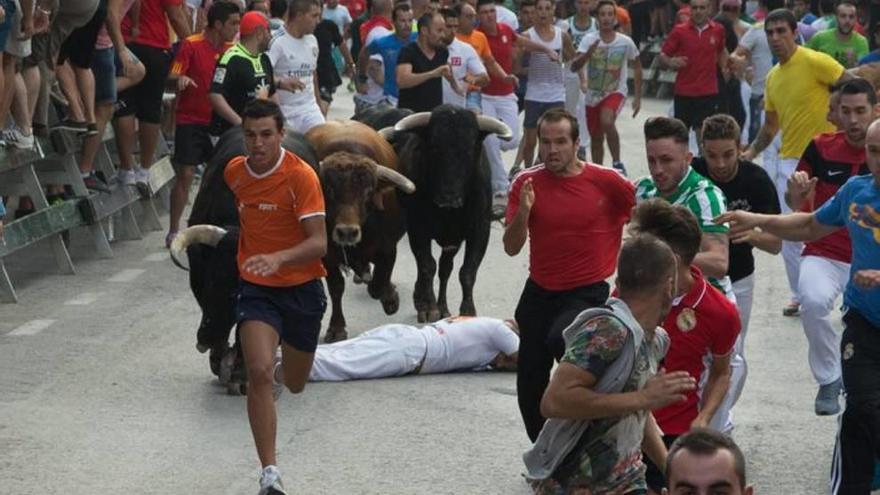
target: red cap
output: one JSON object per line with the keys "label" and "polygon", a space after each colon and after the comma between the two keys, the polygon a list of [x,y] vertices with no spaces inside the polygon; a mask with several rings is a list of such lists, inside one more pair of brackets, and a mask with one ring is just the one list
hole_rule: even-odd
{"label": "red cap", "polygon": [[240,36],[247,36],[251,34],[259,27],[269,28],[269,21],[263,13],[255,11],[249,11],[242,16],[240,23]]}

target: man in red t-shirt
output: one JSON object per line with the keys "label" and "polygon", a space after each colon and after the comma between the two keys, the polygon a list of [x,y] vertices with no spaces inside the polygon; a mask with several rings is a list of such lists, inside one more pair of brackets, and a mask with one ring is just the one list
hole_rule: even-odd
{"label": "man in red t-shirt", "polygon": [[192,36],[181,42],[171,68],[169,79],[176,82],[178,93],[175,120],[176,124],[174,141],[181,146],[175,146],[172,161],[175,168],[176,178],[170,199],[169,231],[166,237],[166,248],[170,245],[179,228],[180,217],[187,202],[195,169],[198,165],[206,163],[214,150],[209,128],[212,116],[212,108],[208,97],[217,60],[231,45],[239,31],[241,12],[237,5],[231,2],[215,2],[207,12],[207,26],[204,32]]}
{"label": "man in red t-shirt", "polygon": [[[702,231],[695,215],[684,206],[670,204],[659,197],[641,202],[632,212],[632,230],[640,234],[652,234],[669,244],[678,259],[678,295],[662,326],[669,336],[670,344],[663,366],[667,372],[686,371],[702,385],[686,394],[686,400],[652,411],[668,447],[679,436],[695,428],[711,426],[718,429],[724,426],[711,424],[713,417],[725,398],[730,383],[731,373],[730,361],[741,326],[738,312],[735,305],[705,279],[699,269],[691,264],[700,249]],[[649,487],[657,493],[665,486],[661,469],[649,462],[646,477]]]}
{"label": "man in red t-shirt", "polygon": [[[819,388],[815,402],[815,414],[820,415],[834,415],[840,411],[839,396],[841,392],[840,333],[832,327],[831,312],[849,280],[852,254],[850,237],[846,229],[840,229],[820,239],[805,243],[799,264],[798,289],[801,322],[808,341],[808,354],[810,367]],[[804,152],[793,175],[789,178],[785,199],[792,211],[812,212],[831,198],[851,176],[869,174],[866,162],[865,140],[868,127],[878,115],[875,109],[877,98],[872,85],[861,78],[844,83],[839,92],[839,101],[836,115],[841,132],[820,134],[811,141]]]}
{"label": "man in red t-shirt", "polygon": [[623,226],[628,222],[635,199],[635,187],[614,170],[580,161],[576,155],[579,144],[577,119],[561,107],[545,112],[537,124],[539,153],[543,163],[521,172],[514,181],[509,196],[503,241],[506,254],[513,256],[518,255],[528,238],[530,244],[529,275],[514,315],[521,331],[517,385],[519,407],[530,439],[535,440],[545,421],[540,412],[540,402],[548,383],[554,358],[559,359],[564,351],[562,331],[584,309],[604,304],[609,294],[609,285],[604,281],[614,273],[621,244]]}
{"label": "man in red t-shirt", "polygon": [[149,170],[153,162],[159,136],[164,90],[171,63],[169,23],[181,41],[190,35],[190,20],[185,12],[183,0],[141,0],[138,17],[137,31],[133,32],[132,11],[123,21],[122,28],[128,42],[128,48],[144,65],[147,73],[140,83],[118,94],[118,106],[115,129],[121,169],[133,170],[135,127],[135,116],[138,121],[137,129],[140,148],[139,159],[141,168],[135,171],[135,182],[144,192],[148,192]]}
{"label": "man in red t-shirt", "polygon": [[727,78],[727,65],[728,53],[725,46],[725,32],[722,26],[709,18],[710,0],[692,0],[690,4],[692,12],[689,22],[676,25],[672,30],[663,45],[660,55],[660,64],[678,71],[674,87],[674,116],[685,123],[688,129],[694,129],[697,136],[697,142],[701,142],[700,135],[703,120],[709,116],[719,113],[720,102],[717,75],[717,69],[721,68]]}

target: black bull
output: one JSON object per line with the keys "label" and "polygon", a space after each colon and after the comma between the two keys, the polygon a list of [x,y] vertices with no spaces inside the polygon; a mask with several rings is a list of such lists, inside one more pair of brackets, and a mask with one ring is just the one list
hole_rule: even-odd
{"label": "black bull", "polygon": [[[462,292],[460,315],[477,315],[472,293],[478,270],[487,249],[490,229],[492,192],[489,164],[483,152],[483,141],[488,134],[495,133],[501,139],[510,139],[513,135],[508,127],[497,119],[481,116],[459,107],[442,105],[432,111],[409,115],[399,110],[388,107],[373,108],[354,118],[376,128],[388,127],[380,131],[392,144],[398,156],[402,173],[416,184],[416,192],[411,195],[398,195],[404,212],[409,243],[417,263],[418,273],[413,298],[419,322],[434,321],[450,315],[446,296],[448,280],[452,271],[454,258],[464,242],[466,247],[464,259],[459,275]],[[432,241],[436,241],[442,250],[439,262],[439,293],[435,300],[433,282],[437,266],[432,253]]]}

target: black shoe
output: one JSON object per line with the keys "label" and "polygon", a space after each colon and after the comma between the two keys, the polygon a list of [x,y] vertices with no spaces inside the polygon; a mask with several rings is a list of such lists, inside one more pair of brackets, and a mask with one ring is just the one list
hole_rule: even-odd
{"label": "black shoe", "polygon": [[87,137],[94,136],[98,134],[98,130],[96,124],[94,123],[87,123],[86,128],[86,135]]}
{"label": "black shoe", "polygon": [[613,169],[617,171],[622,175],[625,177],[629,177],[628,176],[626,168],[622,162],[614,162],[612,166]]}
{"label": "black shoe", "polygon": [[87,189],[99,192],[110,193],[111,191],[107,184],[100,179],[94,172],[90,172],[88,176],[83,178],[83,182]]}
{"label": "black shoe", "polygon": [[88,124],[85,122],[78,122],[67,118],[52,126],[52,130],[64,130],[73,132],[78,133],[88,133]]}

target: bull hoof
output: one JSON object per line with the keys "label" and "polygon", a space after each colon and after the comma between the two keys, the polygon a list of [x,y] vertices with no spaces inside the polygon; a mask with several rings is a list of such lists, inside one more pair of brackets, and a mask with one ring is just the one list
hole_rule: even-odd
{"label": "bull hoof", "polygon": [[324,342],[329,344],[330,343],[346,340],[348,338],[348,334],[344,328],[339,328],[329,327],[325,335]]}
{"label": "bull hoof", "polygon": [[428,315],[426,311],[419,310],[418,312],[417,310],[417,319],[418,323],[424,323],[428,322]]}
{"label": "bull hoof", "polygon": [[372,280],[372,274],[369,268],[368,268],[364,270],[364,272],[359,274],[355,273],[353,277],[353,282],[356,284],[370,283]]}
{"label": "bull hoof", "polygon": [[449,318],[451,315],[448,309],[444,308],[441,308],[440,311],[440,319],[442,319]]}
{"label": "bull hoof", "polygon": [[460,315],[473,317],[477,316],[477,312],[474,306],[472,305],[465,305],[463,304],[460,308]]}
{"label": "bull hoof", "polygon": [[237,396],[243,396],[247,395],[247,383],[237,382],[231,382],[227,384],[227,391],[228,395]]}
{"label": "bull hoof", "polygon": [[392,289],[381,299],[382,306],[384,311],[386,315],[390,315],[394,314],[398,311],[400,303],[398,294],[396,290]]}
{"label": "bull hoof", "polygon": [[441,319],[441,314],[439,310],[435,308],[430,310],[427,313],[428,320],[429,322],[433,322],[437,321]]}

